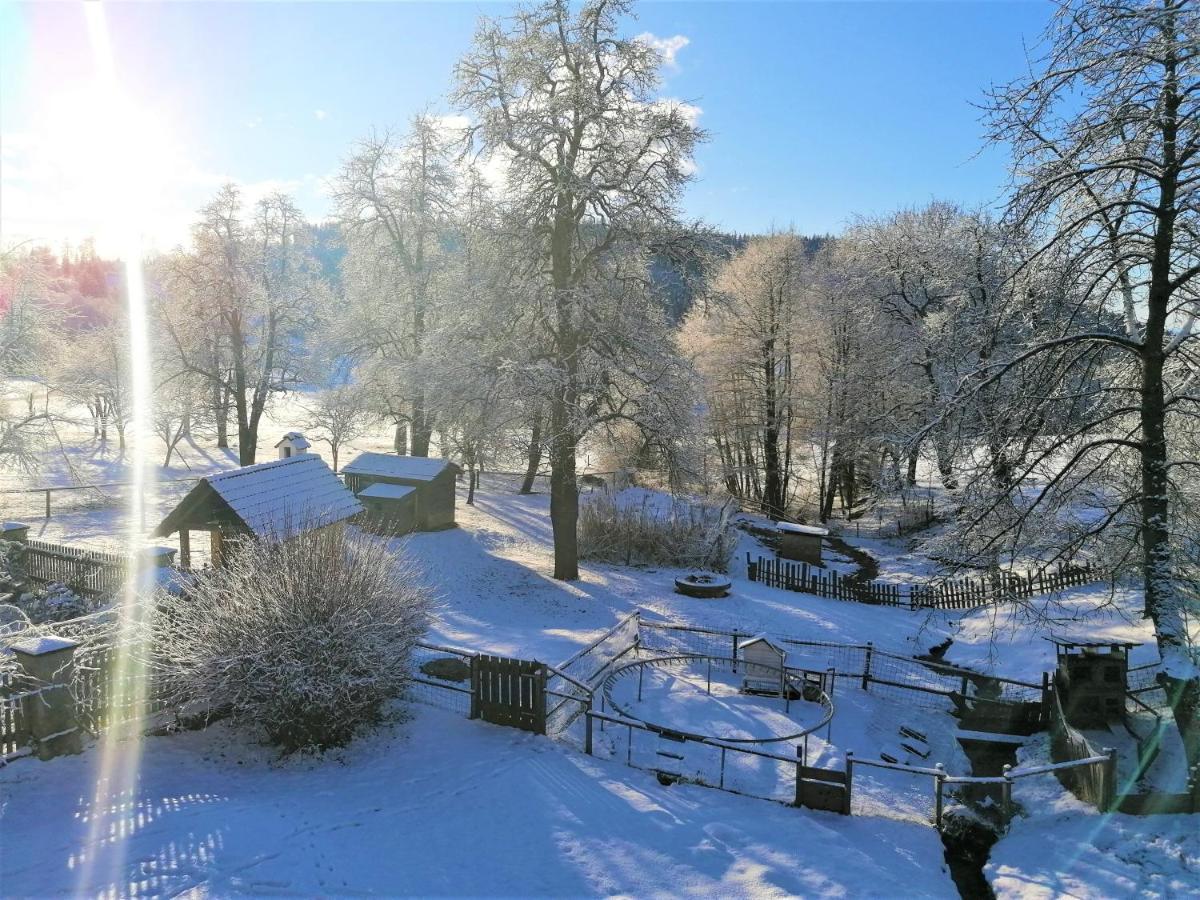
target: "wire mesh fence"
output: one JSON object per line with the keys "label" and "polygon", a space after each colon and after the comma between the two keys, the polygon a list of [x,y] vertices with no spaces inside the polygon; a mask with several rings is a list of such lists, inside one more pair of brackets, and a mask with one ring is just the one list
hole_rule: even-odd
{"label": "wire mesh fence", "polygon": [[407,691],[407,698],[413,701],[468,716],[473,714],[471,671],[471,660],[474,654],[466,650],[419,642],[413,650],[412,663],[414,674]]}

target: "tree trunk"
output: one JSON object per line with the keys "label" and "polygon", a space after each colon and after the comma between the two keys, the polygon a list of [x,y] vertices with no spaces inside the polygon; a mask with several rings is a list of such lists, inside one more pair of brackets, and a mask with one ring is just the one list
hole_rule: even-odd
{"label": "tree trunk", "polygon": [[217,441],[216,445],[218,449],[228,449],[228,419],[230,404],[229,393],[227,389],[214,382],[213,389],[213,399],[217,433]]}
{"label": "tree trunk", "polygon": [[413,402],[411,426],[411,456],[428,457],[429,449],[433,428],[432,418],[425,407],[424,394],[419,391]]}
{"label": "tree trunk", "polygon": [[395,426],[394,439],[393,441],[394,451],[397,455],[407,455],[408,451],[408,430],[406,422],[397,421]]}
{"label": "tree trunk", "polygon": [[527,464],[524,477],[519,494],[532,494],[537,473],[540,466],[543,452],[541,420],[539,416],[532,424],[527,457]]}
{"label": "tree trunk", "polygon": [[551,419],[553,434],[550,449],[550,462],[551,466],[550,485],[551,498],[550,507],[554,548],[554,578],[573,582],[579,578],[577,525],[578,517],[578,490],[576,478],[576,442],[569,428],[569,409],[563,398],[555,398]]}

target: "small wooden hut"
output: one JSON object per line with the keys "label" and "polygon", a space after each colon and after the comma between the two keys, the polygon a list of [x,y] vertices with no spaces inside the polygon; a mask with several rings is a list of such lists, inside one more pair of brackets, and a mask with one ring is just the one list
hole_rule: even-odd
{"label": "small wooden hut", "polygon": [[302,433],[297,431],[288,431],[275,446],[277,450],[278,459],[286,459],[296,455],[305,454],[312,446]]}
{"label": "small wooden hut", "polygon": [[780,537],[779,557],[786,559],[800,561],[816,567],[822,567],[822,541],[829,535],[829,531],[823,528],[784,522],[778,522],[777,527]]}
{"label": "small wooden hut", "polygon": [[202,478],[152,533],[158,537],[179,533],[181,568],[191,568],[190,531],[206,531],[210,534],[212,566],[220,565],[229,543],[245,537],[285,538],[291,534],[344,522],[363,511],[360,504],[318,455],[304,453],[286,458],[241,468]]}
{"label": "small wooden hut", "polygon": [[737,655],[744,667],[744,674],[742,690],[747,693],[772,694],[783,695],[785,679],[784,671],[787,659],[787,651],[772,641],[763,633],[740,643],[737,648]]}
{"label": "small wooden hut", "polygon": [[[404,522],[409,514],[402,507],[411,503],[411,530],[427,531],[453,527],[455,523],[455,485],[462,468],[446,459],[366,452],[360,455],[341,470],[346,486],[370,508],[371,503],[398,522]],[[363,494],[377,484],[414,488],[413,493],[367,496]]]}
{"label": "small wooden hut", "polygon": [[416,530],[417,488],[410,486],[376,481],[356,494],[365,511],[358,521],[362,527],[377,534],[388,535],[402,535]]}

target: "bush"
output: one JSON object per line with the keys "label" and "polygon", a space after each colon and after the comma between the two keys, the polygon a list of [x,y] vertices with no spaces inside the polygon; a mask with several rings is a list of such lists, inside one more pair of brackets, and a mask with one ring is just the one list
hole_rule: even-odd
{"label": "bush", "polygon": [[580,508],[579,537],[581,557],[594,560],[629,565],[656,565],[726,572],[736,543],[736,533],[730,520],[735,508],[731,502],[721,505],[695,502],[655,492],[632,489],[615,494],[607,491],[590,494]]}
{"label": "bush", "polygon": [[167,697],[178,708],[227,712],[234,722],[261,728],[269,741],[287,751],[323,749],[348,743],[361,728],[379,722],[388,701],[402,694],[409,680],[411,650],[425,629],[429,593],[406,559],[388,550],[382,542],[353,535],[341,528],[327,528],[277,540],[246,541],[231,554],[225,565],[198,579],[181,597],[163,597],[156,628],[156,652]]}

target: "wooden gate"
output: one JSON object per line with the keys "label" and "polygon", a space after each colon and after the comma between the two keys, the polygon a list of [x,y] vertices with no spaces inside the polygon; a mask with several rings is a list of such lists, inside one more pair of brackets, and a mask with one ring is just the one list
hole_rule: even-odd
{"label": "wooden gate", "polygon": [[474,659],[472,690],[476,699],[479,716],[489,722],[518,728],[540,734],[545,734],[545,686],[546,674],[544,666],[540,662],[485,655],[480,655]]}

